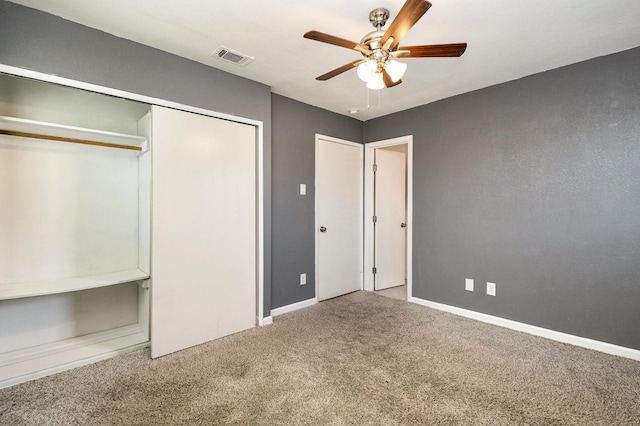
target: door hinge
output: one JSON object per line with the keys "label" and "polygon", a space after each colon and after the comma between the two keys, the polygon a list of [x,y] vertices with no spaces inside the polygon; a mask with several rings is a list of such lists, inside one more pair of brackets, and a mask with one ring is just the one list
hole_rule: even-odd
{"label": "door hinge", "polygon": [[378,168],[377,164],[374,164],[373,167],[373,172],[377,172]]}
{"label": "door hinge", "polygon": [[372,268],[372,273],[375,274],[377,273],[377,268],[375,267]]}
{"label": "door hinge", "polygon": [[372,222],[375,223],[377,223],[377,216],[374,215],[372,218]]}

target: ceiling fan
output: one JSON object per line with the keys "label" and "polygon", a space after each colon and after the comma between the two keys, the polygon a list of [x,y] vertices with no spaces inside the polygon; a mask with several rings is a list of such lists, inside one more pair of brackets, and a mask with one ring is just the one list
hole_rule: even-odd
{"label": "ceiling fan", "polygon": [[384,32],[382,29],[389,17],[389,10],[385,8],[377,8],[370,12],[369,19],[376,30],[365,35],[359,43],[354,42],[317,31],[310,31],[303,35],[306,38],[354,50],[361,53],[365,58],[353,61],[316,78],[318,80],[324,81],[357,67],[358,76],[367,83],[369,89],[378,90],[384,87],[390,88],[401,83],[407,65],[396,60],[398,58],[451,57],[459,57],[466,51],[467,43],[408,46],[399,46],[400,41],[413,26],[426,12],[433,5],[426,0],[407,0],[389,27]]}

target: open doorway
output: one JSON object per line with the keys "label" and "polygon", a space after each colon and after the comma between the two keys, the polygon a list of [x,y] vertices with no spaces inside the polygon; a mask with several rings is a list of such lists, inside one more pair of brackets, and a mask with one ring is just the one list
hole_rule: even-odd
{"label": "open doorway", "polygon": [[412,135],[370,143],[365,145],[365,189],[367,202],[365,208],[365,278],[364,289],[370,291],[375,291],[387,296],[407,300],[411,294],[411,286],[412,186]]}

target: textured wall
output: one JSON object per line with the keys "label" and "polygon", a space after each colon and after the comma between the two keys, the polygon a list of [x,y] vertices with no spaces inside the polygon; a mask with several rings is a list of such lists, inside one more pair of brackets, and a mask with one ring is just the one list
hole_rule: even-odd
{"label": "textured wall", "polygon": [[[640,349],[640,198],[640,47],[628,51],[576,64],[412,109],[365,123],[365,142],[414,134],[414,200],[413,293],[417,297],[628,347]],[[485,295],[486,280],[497,283],[497,298]],[[464,291],[464,278],[476,279],[476,292]]]}
{"label": "textured wall", "polygon": [[271,94],[268,86],[229,74],[211,67],[80,25],[46,13],[4,1],[0,1],[0,63],[135,93],[238,116],[262,121],[264,126],[265,212],[265,316],[270,314],[270,261],[271,163]]}
{"label": "textured wall", "polygon": [[[315,297],[315,149],[315,137],[316,133],[360,143],[362,142],[362,122],[357,120],[320,109],[282,96],[272,95],[272,142],[273,155],[272,196],[273,200],[272,223],[272,308],[277,308]],[[299,285],[299,274],[307,272],[307,284],[303,286]],[[307,185],[307,195],[303,196],[299,195],[299,186],[302,182]]]}

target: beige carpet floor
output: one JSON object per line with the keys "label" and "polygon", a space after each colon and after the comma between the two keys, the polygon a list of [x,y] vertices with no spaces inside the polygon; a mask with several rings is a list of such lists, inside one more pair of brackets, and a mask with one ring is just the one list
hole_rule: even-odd
{"label": "beige carpet floor", "polygon": [[152,361],[146,349],[46,378],[0,390],[0,425],[13,425],[383,425],[640,425],[640,362],[575,347],[470,320],[409,303],[360,291],[278,317],[271,326],[257,328]]}

